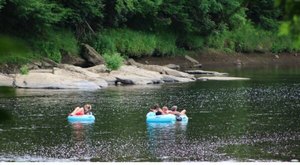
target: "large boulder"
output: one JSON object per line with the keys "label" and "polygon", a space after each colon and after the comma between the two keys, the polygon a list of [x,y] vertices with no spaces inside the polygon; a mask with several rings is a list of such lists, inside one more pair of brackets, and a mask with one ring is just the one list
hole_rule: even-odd
{"label": "large boulder", "polygon": [[138,68],[135,66],[128,66],[124,65],[118,70],[110,72],[110,76],[115,77],[116,79],[116,83],[120,82],[120,83],[128,85],[132,84],[133,85],[142,85],[153,84],[162,83],[161,79],[162,77],[159,73],[151,71],[146,70],[144,69]]}
{"label": "large boulder", "polygon": [[12,86],[13,84],[13,78],[11,77],[0,73],[0,86]]}
{"label": "large boulder", "polygon": [[129,59],[128,62],[129,63],[132,65],[137,66],[137,67],[152,71],[159,72],[161,74],[169,75],[178,77],[187,78],[195,80],[195,77],[194,76],[187,73],[186,73],[172,69],[169,68],[164,66],[154,65],[146,65],[136,62],[132,59]]}
{"label": "large boulder", "polygon": [[97,65],[104,64],[104,60],[102,56],[92,47],[87,44],[82,44],[82,51],[81,55],[86,61],[88,66],[93,66]]}
{"label": "large boulder", "polygon": [[95,83],[102,88],[104,88],[108,86],[108,83],[98,74],[91,72],[85,68],[83,68],[71,65],[66,64],[62,64],[57,67],[59,68],[54,68],[53,70],[53,74],[57,75],[66,76],[66,77],[70,76],[75,78],[87,80]]}
{"label": "large boulder", "polygon": [[162,81],[167,82],[165,83],[170,82],[184,82],[182,83],[188,82],[192,82],[196,80],[194,80],[189,78],[179,77],[174,76],[170,75],[164,75],[162,79]]}
{"label": "large boulder", "polygon": [[31,88],[35,89],[35,88],[56,89],[84,89],[93,90],[100,89],[100,87],[96,84],[92,82],[86,80],[63,76],[50,73],[36,73],[32,72],[34,73],[30,73],[27,75],[22,75],[18,74],[15,78],[14,85],[15,86],[19,88]]}
{"label": "large boulder", "polygon": [[86,65],[86,61],[82,58],[77,55],[73,55],[66,51],[62,50],[61,51],[62,56],[61,63],[66,64],[74,65],[79,66],[84,66]]}
{"label": "large boulder", "polygon": [[106,66],[102,64],[103,65],[98,65],[91,67],[85,69],[87,70],[94,73],[105,73],[110,71]]}

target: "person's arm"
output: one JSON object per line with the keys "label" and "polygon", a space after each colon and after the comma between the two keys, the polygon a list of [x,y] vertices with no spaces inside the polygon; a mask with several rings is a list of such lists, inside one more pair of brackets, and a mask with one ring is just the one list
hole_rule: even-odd
{"label": "person's arm", "polygon": [[169,111],[168,110],[169,114],[172,114],[177,115],[181,113],[177,111]]}
{"label": "person's arm", "polygon": [[76,107],[73,111],[73,112],[69,114],[71,115],[75,115],[80,109],[80,107]]}
{"label": "person's arm", "polygon": [[169,114],[165,112],[161,109],[157,110],[160,112],[161,112],[162,116],[163,115]]}

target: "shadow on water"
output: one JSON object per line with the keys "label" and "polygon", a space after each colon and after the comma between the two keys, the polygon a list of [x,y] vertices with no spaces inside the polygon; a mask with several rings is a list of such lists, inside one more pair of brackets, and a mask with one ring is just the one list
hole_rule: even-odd
{"label": "shadow on water", "polygon": [[154,160],[152,161],[172,161],[181,160],[185,158],[179,156],[177,152],[181,152],[178,147],[182,144],[182,142],[186,140],[186,135],[185,137],[188,122],[177,122],[175,123],[147,123],[148,146],[150,148],[148,148]]}
{"label": "shadow on water", "polygon": [[6,121],[12,120],[12,117],[11,112],[10,114],[7,110],[0,108],[0,123],[2,123]]}
{"label": "shadow on water", "polygon": [[[2,123],[9,120],[12,120],[12,115],[10,111],[5,107],[0,107],[0,123]],[[12,88],[8,87],[4,87],[0,86],[0,98],[3,97],[10,97],[15,96],[15,90]]]}
{"label": "shadow on water", "polygon": [[10,87],[0,86],[0,97],[10,97],[15,96],[15,89]]}

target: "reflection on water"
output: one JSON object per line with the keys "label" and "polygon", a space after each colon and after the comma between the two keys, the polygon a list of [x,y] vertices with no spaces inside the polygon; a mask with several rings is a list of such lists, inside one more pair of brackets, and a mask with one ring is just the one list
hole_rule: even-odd
{"label": "reflection on water", "polygon": [[[9,95],[0,95],[0,109],[8,113],[12,120],[1,120],[0,125],[0,161],[283,161],[300,160],[300,119],[300,69],[282,70],[277,68],[273,69],[266,70],[245,70],[241,69],[229,71],[231,76],[250,77],[250,81],[241,81],[223,82],[213,81],[145,86],[122,86],[95,91],[61,90],[38,90],[6,89],[1,91],[11,91]],[[181,108],[187,109],[187,114],[190,120],[186,123],[177,122],[173,124],[146,124],[146,115],[150,107],[156,103],[169,106],[176,105]],[[87,102],[93,105],[93,113],[96,119],[93,124],[72,124],[67,121],[67,116],[76,106],[81,106]]]}
{"label": "reflection on water", "polygon": [[72,156],[75,157],[72,159],[86,160],[90,158],[89,155],[89,151],[92,146],[91,134],[93,133],[93,124],[91,123],[82,123],[79,122],[75,123],[70,123],[70,124],[72,128],[72,136],[70,140],[71,142],[71,150],[75,151]]}
{"label": "reflection on water", "polygon": [[176,161],[177,158],[182,159],[181,157],[176,157],[176,153],[180,152],[184,152],[181,150],[179,150],[178,145],[181,145],[183,141],[186,141],[186,135],[185,137],[187,126],[187,122],[178,122],[174,123],[147,123],[147,132],[149,143],[149,150],[153,156],[157,159],[164,161]]}

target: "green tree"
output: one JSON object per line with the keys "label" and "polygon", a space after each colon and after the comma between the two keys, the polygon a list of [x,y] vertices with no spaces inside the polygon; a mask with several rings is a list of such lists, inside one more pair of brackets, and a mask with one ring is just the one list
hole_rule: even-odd
{"label": "green tree", "polygon": [[300,1],[288,0],[276,0],[275,3],[277,7],[282,8],[283,8],[284,22],[281,24],[280,29],[280,35],[287,35],[285,36],[291,35],[293,38],[295,42],[294,43],[296,47],[300,48],[300,5]]}
{"label": "green tree", "polygon": [[42,33],[48,28],[57,23],[65,18],[67,11],[58,4],[50,1],[42,0],[25,0],[27,1],[19,0],[7,0],[5,5],[3,7],[0,14],[0,18],[2,26],[2,31],[11,31],[14,33],[26,33],[30,32],[35,33],[37,32]]}
{"label": "green tree", "polygon": [[258,25],[264,29],[269,30],[277,30],[278,26],[278,21],[280,18],[282,14],[282,10],[280,8],[276,8],[274,4],[274,0],[251,0],[253,1],[248,1],[247,6],[247,17],[254,23]]}
{"label": "green tree", "polygon": [[1,9],[4,5],[5,4],[5,0],[0,0],[0,12],[1,10]]}
{"label": "green tree", "polygon": [[91,32],[94,33],[94,29],[95,30],[101,27],[103,23],[103,19],[104,15],[103,10],[104,5],[102,1],[103,0],[93,0],[83,1],[71,0],[73,1],[67,0],[56,0],[58,4],[59,3],[62,4],[65,9],[65,10],[69,11],[67,17],[66,21],[61,23],[65,26],[73,28],[76,32],[77,35],[82,37],[87,35]]}

